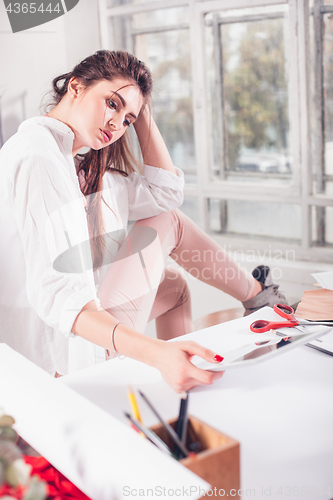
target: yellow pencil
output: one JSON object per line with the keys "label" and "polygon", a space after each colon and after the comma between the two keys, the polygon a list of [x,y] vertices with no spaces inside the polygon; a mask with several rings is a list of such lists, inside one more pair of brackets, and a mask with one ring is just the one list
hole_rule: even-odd
{"label": "yellow pencil", "polygon": [[128,387],[128,395],[129,399],[132,409],[134,416],[138,421],[142,423],[142,421],[138,406],[136,400],[135,396],[132,389],[130,385]]}

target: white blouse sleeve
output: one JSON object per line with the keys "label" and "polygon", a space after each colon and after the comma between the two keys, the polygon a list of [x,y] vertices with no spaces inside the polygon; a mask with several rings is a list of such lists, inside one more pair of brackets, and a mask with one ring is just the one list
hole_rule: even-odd
{"label": "white blouse sleeve", "polygon": [[129,215],[129,220],[137,220],[146,218],[157,215],[165,211],[170,211],[180,206],[183,201],[184,175],[180,168],[175,167],[177,175],[160,168],[144,165],[144,177],[134,172],[125,178],[128,195]]}
{"label": "white blouse sleeve", "polygon": [[14,217],[22,244],[26,268],[26,288],[27,298],[40,318],[48,325],[62,332],[67,336],[74,336],[71,330],[74,320],[85,304],[92,300],[97,301],[93,275],[87,222],[82,200],[79,194],[78,186],[75,186],[65,166],[51,160],[52,152],[47,157],[31,155],[20,162],[15,177],[9,190],[9,195]]}

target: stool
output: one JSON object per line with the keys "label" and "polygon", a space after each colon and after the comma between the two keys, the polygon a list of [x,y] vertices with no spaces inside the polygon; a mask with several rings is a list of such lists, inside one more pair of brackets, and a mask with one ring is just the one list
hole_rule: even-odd
{"label": "stool", "polygon": [[243,317],[244,313],[244,308],[242,307],[240,308],[233,308],[225,310],[215,312],[201,317],[194,321],[194,331],[195,331],[212,326],[235,319]]}

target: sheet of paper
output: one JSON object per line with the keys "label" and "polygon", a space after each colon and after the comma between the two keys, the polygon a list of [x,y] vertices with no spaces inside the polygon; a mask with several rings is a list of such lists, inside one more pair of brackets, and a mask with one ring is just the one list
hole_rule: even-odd
{"label": "sheet of paper", "polygon": [[[191,472],[174,459],[162,453],[153,445],[130,428],[61,382],[50,375],[4,344],[0,344],[0,406],[17,421],[15,427],[20,435],[69,479],[90,497],[96,500],[112,500],[139,496],[140,488],[146,495],[148,487],[157,493],[153,498],[160,496],[169,498],[168,490],[187,491],[186,498],[196,499],[202,496],[209,488],[206,482]],[[106,391],[103,397],[108,398]]]}
{"label": "sheet of paper", "polygon": [[255,347],[255,343],[276,338],[275,334],[271,332],[261,333],[252,333],[249,327],[252,322],[259,319],[278,320],[284,320],[278,315],[270,307],[266,307],[246,317],[236,319],[231,321],[206,328],[172,340],[175,341],[191,339],[209,348],[224,357],[227,353],[236,349],[247,345],[251,345]]}
{"label": "sheet of paper", "polygon": [[[278,331],[282,336],[278,336],[272,330],[265,333],[255,333],[250,330],[250,324],[256,320],[262,319],[272,321],[278,321],[283,323],[284,319],[279,316],[271,307],[265,307],[250,315],[228,322],[217,325],[189,334],[190,338],[216,352],[225,358],[219,366],[204,361],[197,356],[193,357],[192,362],[197,366],[203,369],[209,369],[218,371],[223,369],[223,365],[226,365],[239,358],[256,350],[261,347],[265,347],[269,350],[273,349],[278,342],[282,340],[283,336],[289,337],[299,336],[306,332],[311,333],[311,327],[304,327],[304,332],[296,328],[279,328]],[[260,345],[263,341],[269,341],[264,346]],[[181,338],[186,340],[187,335]]]}
{"label": "sheet of paper", "polygon": [[[239,359],[244,356],[251,353],[263,347],[267,348],[269,351],[271,346],[276,346],[283,338],[275,335],[273,336],[275,337],[268,341],[262,341],[257,344],[252,342],[243,346],[239,347],[224,354],[223,364],[228,364]],[[201,358],[195,357],[197,358],[192,360],[193,364],[194,364],[200,368],[203,369],[218,371],[223,371],[222,365],[213,365],[207,361],[203,361]]]}
{"label": "sheet of paper", "polygon": [[333,271],[331,271],[327,272],[315,273],[311,274],[324,289],[333,290]]}

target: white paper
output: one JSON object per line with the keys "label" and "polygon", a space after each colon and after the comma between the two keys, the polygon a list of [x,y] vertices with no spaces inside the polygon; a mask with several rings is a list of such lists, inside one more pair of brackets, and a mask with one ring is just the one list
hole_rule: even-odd
{"label": "white paper", "polygon": [[[285,337],[290,337],[304,335],[304,333],[312,333],[314,326],[305,326],[290,328],[289,327],[279,328],[276,331],[283,336],[276,335],[275,329],[264,333],[255,333],[250,330],[250,324],[255,321],[262,319],[282,323],[287,320],[279,315],[271,307],[265,307],[245,317],[236,319],[232,321],[212,326],[173,340],[174,341],[191,339],[221,355],[224,359],[222,363],[216,365],[203,360],[197,356],[193,356],[192,363],[202,369],[206,369],[216,371],[221,371],[232,362],[243,356],[252,352],[261,347],[266,347],[273,349],[275,345]],[[266,344],[261,346],[255,345],[265,341],[270,341]],[[316,328],[322,329],[323,327],[316,326]]]}
{"label": "white paper", "polygon": [[326,289],[333,290],[333,271],[329,271],[331,272],[327,272],[315,273],[311,274],[315,279],[322,287]]}
{"label": "white paper", "polygon": [[[65,385],[4,344],[0,344],[0,406],[16,420],[15,428],[22,437],[71,481],[94,500],[112,500],[139,496],[139,490],[145,491],[149,488],[156,493],[149,498],[174,497],[168,491],[182,491],[187,489],[187,494],[177,495],[197,499],[209,489],[207,483],[187,469],[174,459],[163,454],[153,445],[130,428]],[[158,495],[164,489],[166,494]],[[110,397],[105,391],[104,398]],[[132,491],[132,496],[127,495]]]}
{"label": "white paper", "polygon": [[[252,338],[245,329],[238,332],[224,332],[223,338],[221,337],[221,343],[219,348],[219,352],[223,352],[223,365],[227,365],[236,360],[260,348],[275,345],[281,341],[283,337],[279,336],[274,333],[268,332],[264,334],[256,334],[256,341]],[[218,372],[223,369],[222,364],[220,365],[213,364],[203,360],[197,356],[192,358],[192,363],[202,369],[206,369],[210,370],[216,368]],[[232,345],[238,346],[234,348],[231,348]],[[260,335],[260,339],[257,338]]]}

